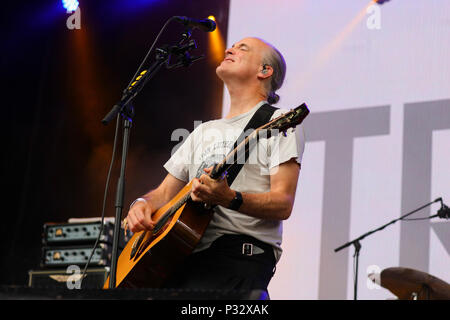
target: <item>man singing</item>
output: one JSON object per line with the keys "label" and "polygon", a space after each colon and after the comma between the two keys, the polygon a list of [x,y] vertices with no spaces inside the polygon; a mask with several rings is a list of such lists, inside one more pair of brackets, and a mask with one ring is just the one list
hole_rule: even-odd
{"label": "man singing", "polygon": [[[229,92],[231,101],[229,112],[224,118],[203,123],[196,128],[163,166],[169,172],[160,185],[134,202],[126,219],[131,232],[153,229],[155,223],[152,219],[152,213],[172,199],[189,181],[193,180],[191,196],[192,200],[214,205],[214,215],[199,244],[165,286],[175,288],[266,290],[275,270],[275,266],[281,256],[282,222],[290,217],[293,206],[304,146],[303,127],[299,126],[295,132],[288,130],[286,136],[279,135],[258,141],[257,156],[245,163],[230,187],[226,178],[215,180],[209,177],[212,166],[222,160],[232,148],[234,143],[256,111],[264,105],[277,103],[280,97],[275,93],[281,86],[285,78],[286,65],[281,53],[271,45],[258,38],[244,38],[225,51],[225,57],[216,70],[217,75],[225,84]],[[272,119],[288,110],[277,109],[273,112]]]}

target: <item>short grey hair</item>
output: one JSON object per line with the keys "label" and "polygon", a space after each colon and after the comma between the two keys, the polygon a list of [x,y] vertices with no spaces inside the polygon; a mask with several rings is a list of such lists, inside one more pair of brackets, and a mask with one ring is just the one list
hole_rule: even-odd
{"label": "short grey hair", "polygon": [[268,65],[272,67],[273,71],[269,84],[266,89],[267,91],[268,101],[270,104],[274,104],[278,102],[280,98],[275,92],[280,89],[284,81],[286,73],[286,63],[284,58],[280,51],[270,44],[266,42],[268,46],[268,50],[263,57],[263,65]]}

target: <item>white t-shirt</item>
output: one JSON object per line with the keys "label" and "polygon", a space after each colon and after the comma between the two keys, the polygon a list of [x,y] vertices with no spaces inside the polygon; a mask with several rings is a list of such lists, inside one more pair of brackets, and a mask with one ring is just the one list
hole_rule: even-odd
{"label": "white t-shirt", "polygon": [[[221,119],[205,122],[196,127],[193,131],[165,164],[164,168],[173,176],[183,181],[188,182],[204,173],[203,168],[207,168],[222,161],[232,148],[235,142],[257,109],[267,102],[262,101],[247,112],[229,119]],[[281,134],[267,138],[260,139],[256,146],[251,152],[249,158],[242,168],[230,187],[234,190],[246,193],[261,193],[270,191],[270,179],[269,170],[293,158],[299,163],[301,163],[305,143],[303,127],[301,124],[294,130],[288,128],[286,137]],[[216,206],[214,215],[200,242],[193,252],[201,251],[209,247],[214,240],[225,234],[245,234],[272,245],[274,249],[275,256],[278,262],[281,255],[282,229],[282,221],[260,219],[225,208],[221,206]],[[277,109],[273,114],[272,119],[289,110]]]}

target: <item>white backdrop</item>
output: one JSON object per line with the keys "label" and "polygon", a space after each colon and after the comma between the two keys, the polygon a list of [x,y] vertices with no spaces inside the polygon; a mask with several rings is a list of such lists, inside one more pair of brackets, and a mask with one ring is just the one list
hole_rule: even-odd
{"label": "white backdrop", "polygon": [[[312,113],[305,121],[306,146],[294,209],[290,218],[284,223],[283,254],[269,288],[272,299],[353,299],[353,246],[336,253],[332,251],[338,246],[439,197],[450,204],[450,2],[446,0],[392,0],[382,5],[371,5],[369,0],[338,1],[314,0],[231,0],[230,8],[227,46],[247,36],[261,37],[271,43],[284,54],[288,68],[285,84],[280,91],[280,107],[290,108],[306,101]],[[425,271],[450,283],[450,222],[436,218],[432,220],[399,222],[361,241],[358,299],[385,299],[394,297],[387,289],[375,288],[367,284],[367,272],[395,266],[408,267]],[[440,204],[434,204],[427,210],[420,211],[411,218],[436,214]],[[224,93],[224,114],[228,108],[229,97]]]}

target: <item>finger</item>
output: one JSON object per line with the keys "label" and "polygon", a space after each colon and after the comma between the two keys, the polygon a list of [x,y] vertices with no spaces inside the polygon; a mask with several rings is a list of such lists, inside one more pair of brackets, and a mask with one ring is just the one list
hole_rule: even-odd
{"label": "finger", "polygon": [[143,210],[136,210],[136,218],[139,224],[143,226],[146,229],[152,229],[153,227],[153,225],[151,223],[151,219],[145,214]]}
{"label": "finger", "polygon": [[209,184],[208,185],[213,181],[215,181],[212,178],[205,174],[202,174],[200,178],[201,180],[203,185],[205,184]]}
{"label": "finger", "polygon": [[199,179],[195,178],[193,181],[192,186],[192,188],[191,188],[194,193],[197,193],[199,188],[201,185],[201,183]]}
{"label": "finger", "polygon": [[130,209],[129,211],[126,218],[124,219],[127,220],[127,226],[130,231],[131,229],[132,228],[134,224],[133,225],[133,221],[131,217],[132,213]]}
{"label": "finger", "polygon": [[153,211],[148,205],[145,209],[145,213],[144,213],[147,218],[148,223],[150,231],[151,230],[154,228],[155,222],[152,217]]}
{"label": "finger", "polygon": [[128,221],[126,217],[122,222],[122,227],[124,231],[124,237],[126,238],[127,236],[127,232],[129,228]]}
{"label": "finger", "polygon": [[208,188],[205,184],[201,184],[196,187],[194,191],[195,195],[200,196],[200,198],[203,194],[204,195],[208,193]]}
{"label": "finger", "polygon": [[132,211],[131,214],[129,214],[127,218],[130,226],[130,231],[134,232],[135,233],[143,230],[146,228],[141,224],[140,224],[135,216],[135,211]]}
{"label": "finger", "polygon": [[208,168],[204,168],[204,170],[206,173],[210,173],[212,171],[213,167],[212,166]]}
{"label": "finger", "polygon": [[222,179],[228,187],[227,177],[228,176],[224,174],[223,176],[222,174]]}
{"label": "finger", "polygon": [[198,197],[200,195],[200,191],[198,187],[194,187],[193,189],[192,187],[191,194],[192,194]]}
{"label": "finger", "polygon": [[193,179],[192,188],[196,188],[199,184],[201,184],[200,180],[197,178],[195,178]]}
{"label": "finger", "polygon": [[195,202],[200,202],[201,200],[195,193],[191,192],[191,199]]}

